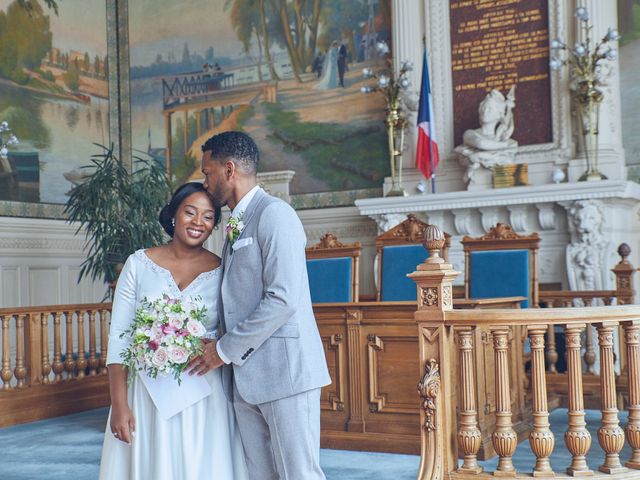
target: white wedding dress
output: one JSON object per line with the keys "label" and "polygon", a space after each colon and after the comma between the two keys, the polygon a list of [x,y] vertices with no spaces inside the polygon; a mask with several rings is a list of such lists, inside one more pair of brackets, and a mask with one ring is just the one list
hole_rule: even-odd
{"label": "white wedding dress", "polygon": [[338,53],[339,47],[330,47],[325,56],[325,59],[322,71],[322,75],[318,83],[313,88],[316,90],[325,90],[337,88],[339,84],[338,73]]}
{"label": "white wedding dress", "polygon": [[[112,436],[108,419],[103,447],[99,479],[107,480],[248,480],[243,450],[233,408],[223,392],[220,368],[204,375],[213,390],[212,394],[166,420],[161,418],[143,382],[136,377],[128,389],[128,400],[136,422],[135,436],[130,446]],[[202,273],[181,292],[170,272],[154,263],[142,249],[129,257],[121,274],[115,292],[109,337],[107,363],[122,363],[119,355],[128,345],[127,339],[120,339],[120,333],[127,329],[142,298],[153,300],[165,294],[186,301],[193,297],[200,297],[207,309],[207,331],[214,331],[218,322],[217,305],[222,274],[221,268]]]}

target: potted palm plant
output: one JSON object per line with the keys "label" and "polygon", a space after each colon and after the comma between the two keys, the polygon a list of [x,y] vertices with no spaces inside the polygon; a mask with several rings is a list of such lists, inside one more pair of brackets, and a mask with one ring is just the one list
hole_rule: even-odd
{"label": "potted palm plant", "polygon": [[163,167],[155,161],[134,157],[132,173],[114,156],[113,145],[109,148],[101,145],[96,145],[103,151],[91,157],[91,164],[80,169],[89,173],[85,179],[72,188],[65,209],[69,223],[78,224],[77,232],[84,230],[87,243],[85,247],[88,255],[81,266],[78,282],[87,275],[93,279],[102,278],[106,283],[113,285],[126,258],[137,249],[150,247],[159,244],[163,238],[163,231],[156,219],[159,211],[170,196],[170,186]]}

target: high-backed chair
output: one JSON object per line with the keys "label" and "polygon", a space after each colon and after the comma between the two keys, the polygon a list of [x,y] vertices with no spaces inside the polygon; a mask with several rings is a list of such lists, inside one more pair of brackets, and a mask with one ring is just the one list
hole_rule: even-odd
{"label": "high-backed chair", "polygon": [[359,288],[359,262],[361,250],[361,246],[359,242],[351,244],[341,244],[333,233],[327,233],[321,238],[319,243],[306,249],[307,267],[312,303],[319,303],[358,302]]}
{"label": "high-backed chair", "polygon": [[[422,244],[424,232],[428,224],[418,219],[414,214],[408,214],[406,220],[376,238],[377,260],[377,301],[399,301],[416,300],[417,293],[415,282],[407,277],[406,275],[415,271],[417,266],[428,257],[428,253]],[[445,232],[445,244],[440,255],[447,261],[451,235]]]}
{"label": "high-backed chair", "polygon": [[536,232],[529,235],[520,235],[513,231],[509,225],[502,223],[497,223],[488,234],[478,238],[464,237],[462,243],[465,256],[465,297],[470,298],[482,298],[516,296],[525,296],[528,300],[522,302],[521,307],[538,307],[538,266],[537,253],[539,248],[540,238]]}

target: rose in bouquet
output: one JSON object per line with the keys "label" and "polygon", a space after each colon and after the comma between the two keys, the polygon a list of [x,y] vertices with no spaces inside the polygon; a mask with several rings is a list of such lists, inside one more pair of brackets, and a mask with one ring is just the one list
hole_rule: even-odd
{"label": "rose in bouquet", "polygon": [[145,297],[136,312],[131,327],[122,333],[121,337],[128,336],[131,340],[130,346],[121,353],[124,363],[134,375],[136,371],[142,371],[152,378],[171,374],[180,383],[180,377],[191,359],[201,354],[203,349],[203,338],[207,332],[203,324],[207,308],[201,305],[199,296],[186,303],[165,294],[152,302]]}

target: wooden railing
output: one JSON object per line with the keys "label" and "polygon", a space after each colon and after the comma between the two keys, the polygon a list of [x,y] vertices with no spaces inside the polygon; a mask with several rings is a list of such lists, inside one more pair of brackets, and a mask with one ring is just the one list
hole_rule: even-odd
{"label": "wooden railing", "polygon": [[621,259],[611,270],[615,276],[616,288],[613,290],[600,290],[578,291],[556,290],[541,290],[539,293],[539,302],[541,306],[548,307],[565,307],[607,305],[615,304],[620,305],[632,304],[634,295],[633,282],[633,277],[636,270],[628,259],[631,252],[630,248],[625,242],[618,247],[617,252]]}
{"label": "wooden railing", "polygon": [[[322,389],[321,404],[321,442],[323,447],[331,448],[418,454],[420,450],[420,431],[418,424],[420,408],[415,389],[415,378],[421,371],[418,355],[419,341],[414,315],[416,308],[415,302],[359,302],[355,303],[315,304],[314,311],[333,383]],[[514,403],[513,408],[517,415],[516,430],[524,436],[531,418],[523,413],[526,408],[524,394],[525,373],[521,362],[517,363],[517,357],[522,358],[522,349],[514,349],[512,362],[519,367],[511,369]],[[456,308],[518,308],[524,297],[470,300],[466,299],[454,300]],[[488,428],[495,423],[495,412],[492,392],[488,394],[487,405],[480,413],[479,421]],[[486,348],[478,356],[478,369],[492,368],[493,360]],[[481,457],[489,457],[494,454],[490,436],[482,439]],[[483,343],[487,338],[487,332],[478,330],[478,342]]]}
{"label": "wooden railing", "polygon": [[[631,251],[628,245],[623,242],[616,251],[622,259],[610,270],[615,274],[616,290],[588,291],[540,291],[540,306],[559,307],[588,307],[600,305],[628,305],[633,303],[634,293],[633,278],[636,270],[628,259]],[[546,336],[545,358],[547,367],[547,382],[549,392],[555,405],[567,407],[568,401],[566,353],[566,333],[550,324]],[[587,325],[584,332],[583,372],[585,376],[583,380],[584,401],[586,408],[598,408],[600,403],[600,380],[596,362],[597,356],[596,331],[594,327]],[[626,349],[624,332],[621,326],[614,337],[615,342],[614,349],[619,375],[617,375],[617,393],[622,402],[629,394],[626,373]],[[561,338],[556,338],[559,333]]]}
{"label": "wooden railing", "polygon": [[67,305],[4,309],[0,309],[0,427],[75,412],[107,405],[109,401],[106,362],[107,338],[111,304],[95,304]]}
{"label": "wooden railing", "polygon": [[[418,324],[419,358],[424,370],[418,388],[422,403],[420,415],[421,459],[418,480],[477,477],[482,471],[477,456],[483,436],[489,434],[499,458],[496,470],[485,474],[523,478],[532,476],[587,475],[602,478],[640,479],[640,305],[580,308],[456,310],[451,300],[452,281],[457,274],[435,254],[443,238],[438,228],[426,233],[427,247],[433,255],[411,275],[419,286],[418,307],[415,317]],[[512,410],[509,355],[513,345],[514,331],[524,327],[531,344],[531,389],[533,426],[529,434],[529,447],[536,459],[525,472],[517,472],[512,463],[517,441]],[[568,419],[563,445],[555,439],[550,427],[545,361],[545,337],[550,325],[561,325],[567,339]],[[583,374],[580,354],[582,333],[591,325],[597,330],[600,359],[600,407],[602,418],[598,426],[597,440],[605,455],[597,472],[591,471],[585,459],[592,441],[586,426],[583,398]],[[493,376],[495,384],[496,421],[492,432],[483,431],[478,421],[478,392],[480,380],[475,363],[479,346],[475,340],[477,329],[489,329],[494,359],[494,372],[481,372],[485,376]],[[625,335],[627,364],[626,375],[629,387],[629,396],[626,408],[629,414],[628,424],[624,430],[620,425],[614,368],[614,333],[620,326]],[[552,469],[549,458],[555,448],[567,448],[571,461],[557,472]],[[629,458],[619,458],[626,439],[633,452]]]}

